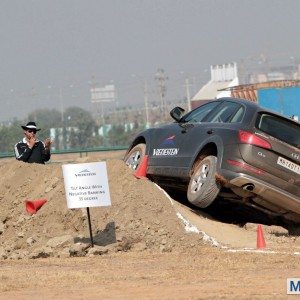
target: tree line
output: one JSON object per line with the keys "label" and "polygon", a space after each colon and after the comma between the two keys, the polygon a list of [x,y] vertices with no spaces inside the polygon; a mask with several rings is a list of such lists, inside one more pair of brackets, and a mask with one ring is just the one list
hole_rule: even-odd
{"label": "tree line", "polygon": [[[105,124],[98,124],[91,114],[90,112],[78,107],[69,107],[62,113],[55,109],[40,109],[32,112],[23,120],[15,120],[9,123],[9,125],[0,125],[0,152],[3,153],[12,152],[14,149],[14,145],[23,138],[23,131],[20,125],[24,125],[29,121],[35,121],[37,125],[42,130],[38,132],[38,137],[41,141],[50,136],[50,130],[51,128],[60,133],[60,135],[56,135],[53,141],[53,146],[55,150],[76,149],[117,146],[128,146],[134,135],[135,135],[144,128],[144,124],[134,123],[130,130],[126,129],[125,128],[124,124],[112,124],[107,134],[103,136],[99,132],[100,127]],[[60,138],[63,142],[58,142]]]}

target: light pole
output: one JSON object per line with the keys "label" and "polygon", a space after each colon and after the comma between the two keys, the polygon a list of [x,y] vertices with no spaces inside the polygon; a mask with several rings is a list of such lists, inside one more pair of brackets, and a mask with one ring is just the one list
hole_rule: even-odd
{"label": "light pole", "polygon": [[190,96],[190,92],[189,88],[190,86],[189,82],[189,78],[186,78],[185,81],[186,92],[187,100],[187,108],[188,112],[191,111],[191,105]]}
{"label": "light pole", "polygon": [[148,87],[146,79],[144,81],[144,96],[145,106],[146,122],[146,128],[150,127],[149,126],[149,118],[148,103]]}
{"label": "light pole", "polygon": [[164,72],[164,69],[159,68],[157,71],[156,75],[155,73],[155,78],[158,82],[160,99],[161,101],[161,109],[164,116],[165,116],[166,103],[165,99],[166,91],[166,82],[168,79]]}

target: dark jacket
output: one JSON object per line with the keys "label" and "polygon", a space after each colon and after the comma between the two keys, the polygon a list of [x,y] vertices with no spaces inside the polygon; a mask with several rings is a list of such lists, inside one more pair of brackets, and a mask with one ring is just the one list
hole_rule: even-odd
{"label": "dark jacket", "polygon": [[17,143],[14,148],[15,152],[16,159],[22,161],[30,163],[36,163],[43,164],[50,159],[51,153],[50,155],[50,150],[45,149],[45,146],[43,142],[38,140],[32,149],[29,148],[26,142],[25,138],[23,138],[23,140]]}

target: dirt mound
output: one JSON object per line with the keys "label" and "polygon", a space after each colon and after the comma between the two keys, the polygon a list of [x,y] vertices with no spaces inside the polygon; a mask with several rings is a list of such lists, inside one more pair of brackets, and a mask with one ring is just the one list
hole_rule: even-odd
{"label": "dirt mound", "polygon": [[[134,177],[131,170],[127,168],[122,160],[114,159],[107,161],[107,167],[112,207],[90,208],[95,247],[88,250],[90,242],[87,223],[86,209],[67,209],[61,163],[54,163],[45,165],[31,164],[15,161],[6,161],[0,164],[1,175],[0,182],[1,187],[0,198],[1,202],[0,221],[0,257],[13,259],[47,257],[52,256],[62,257],[71,256],[83,256],[87,254],[100,254],[112,251],[171,251],[194,247],[203,243],[199,236],[187,233],[182,222],[178,219],[171,203],[162,190],[158,189],[153,183],[147,180],[139,180]],[[47,199],[47,203],[34,215],[29,215],[25,209],[25,200],[33,200],[41,198]]]}

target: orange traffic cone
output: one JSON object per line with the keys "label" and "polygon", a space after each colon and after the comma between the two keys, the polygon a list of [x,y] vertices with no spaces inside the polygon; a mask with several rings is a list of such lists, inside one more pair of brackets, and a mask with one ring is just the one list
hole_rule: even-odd
{"label": "orange traffic cone", "polygon": [[135,177],[140,179],[142,178],[146,178],[147,171],[148,159],[148,155],[145,155],[142,160],[141,164],[138,167],[135,173],[134,174]]}
{"label": "orange traffic cone", "polygon": [[26,210],[29,214],[33,214],[37,213],[37,211],[48,201],[45,199],[36,199],[38,200],[29,201],[31,200],[26,200],[25,203]]}
{"label": "orange traffic cone", "polygon": [[261,224],[259,224],[257,228],[257,249],[264,249],[266,247],[266,243],[264,238],[263,229]]}

